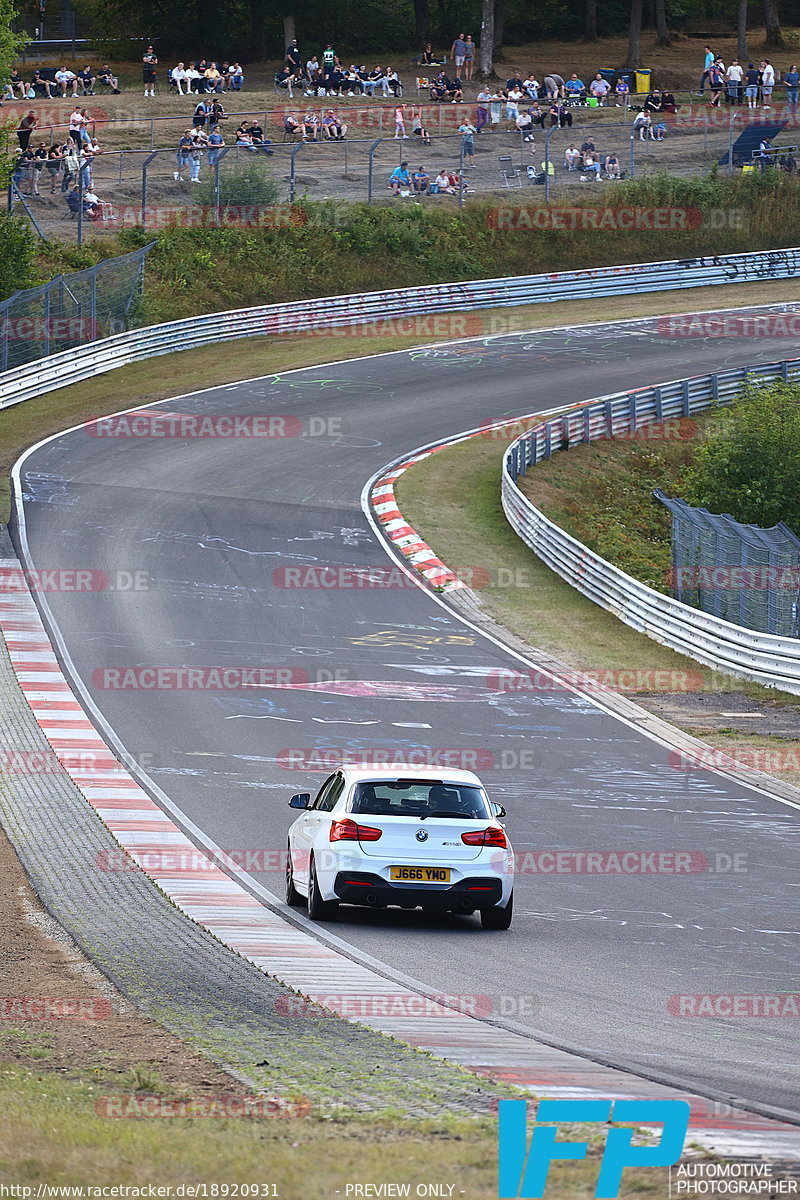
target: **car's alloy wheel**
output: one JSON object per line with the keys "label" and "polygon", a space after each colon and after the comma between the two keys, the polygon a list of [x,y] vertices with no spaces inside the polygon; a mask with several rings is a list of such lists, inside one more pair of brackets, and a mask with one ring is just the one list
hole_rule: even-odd
{"label": "car's alloy wheel", "polygon": [[321,921],[332,920],[338,908],[338,901],[324,901],[320,895],[315,866],[312,859],[310,868],[308,898],[308,913],[311,920]]}
{"label": "car's alloy wheel", "polygon": [[481,917],[482,927],[486,929],[499,930],[507,930],[511,925],[513,913],[513,891],[507,905],[503,908],[494,907],[481,910]]}
{"label": "car's alloy wheel", "polygon": [[288,905],[294,907],[302,907],[305,903],[305,899],[297,889],[294,884],[291,851],[290,847],[287,847],[287,856],[285,876],[285,900]]}

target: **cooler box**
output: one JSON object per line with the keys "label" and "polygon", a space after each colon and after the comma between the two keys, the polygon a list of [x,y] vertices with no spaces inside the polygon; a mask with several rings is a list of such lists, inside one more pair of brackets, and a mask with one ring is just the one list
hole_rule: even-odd
{"label": "cooler box", "polygon": [[598,107],[598,99],[593,96],[589,96],[586,103],[589,107],[594,108]]}
{"label": "cooler box", "polygon": [[635,91],[638,93],[646,93],[650,91],[651,83],[651,69],[638,69],[634,72],[635,84]]}

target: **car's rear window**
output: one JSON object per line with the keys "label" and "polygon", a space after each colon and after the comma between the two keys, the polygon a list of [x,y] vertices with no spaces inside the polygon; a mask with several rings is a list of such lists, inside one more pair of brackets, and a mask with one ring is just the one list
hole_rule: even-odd
{"label": "car's rear window", "polygon": [[355,786],[351,807],[353,813],[377,816],[448,817],[485,820],[491,816],[487,801],[481,789],[475,786],[445,782],[403,781],[371,781],[359,783]]}

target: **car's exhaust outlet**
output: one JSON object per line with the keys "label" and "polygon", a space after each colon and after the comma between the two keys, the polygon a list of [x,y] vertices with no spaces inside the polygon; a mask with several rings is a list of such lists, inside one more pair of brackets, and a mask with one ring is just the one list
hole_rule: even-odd
{"label": "car's exhaust outlet", "polygon": [[376,893],[371,892],[366,895],[365,899],[367,904],[373,906],[377,905],[378,901],[378,897]]}
{"label": "car's exhaust outlet", "polygon": [[463,899],[461,902],[461,911],[465,913],[469,914],[474,912],[474,904],[468,899]]}

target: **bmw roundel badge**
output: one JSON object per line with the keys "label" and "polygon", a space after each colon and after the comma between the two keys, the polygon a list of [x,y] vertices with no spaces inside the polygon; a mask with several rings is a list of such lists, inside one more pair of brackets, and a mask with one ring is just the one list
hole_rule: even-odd
{"label": "bmw roundel badge", "polygon": [[421,828],[416,831],[416,839],[420,842],[425,842],[428,837],[428,833],[426,829]]}

